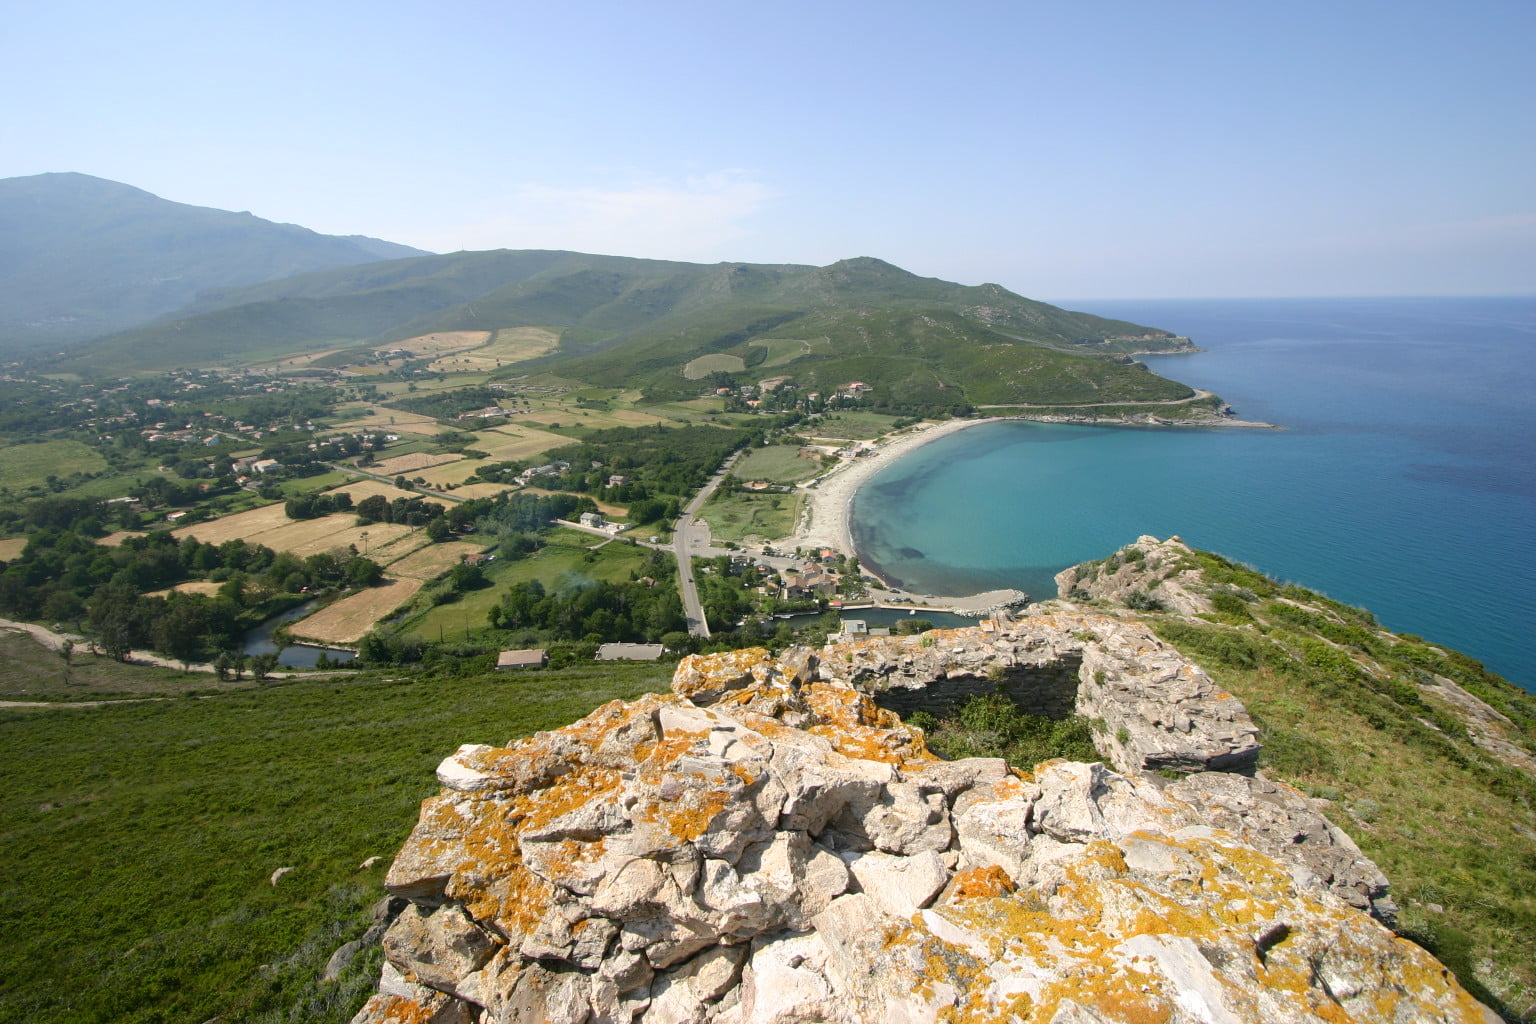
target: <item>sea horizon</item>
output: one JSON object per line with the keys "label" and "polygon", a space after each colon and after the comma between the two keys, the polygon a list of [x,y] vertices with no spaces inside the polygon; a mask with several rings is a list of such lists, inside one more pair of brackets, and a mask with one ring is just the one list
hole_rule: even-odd
{"label": "sea horizon", "polygon": [[[1056,596],[1051,575],[1070,564],[1106,556],[1141,535],[1173,536],[1375,613],[1386,628],[1455,647],[1527,689],[1536,689],[1536,657],[1525,649],[1536,607],[1536,586],[1524,571],[1536,548],[1536,297],[1417,297],[1095,301],[1083,310],[1188,335],[1204,352],[1142,359],[1159,374],[1221,394],[1241,419],[1274,422],[1284,430],[1153,428],[1002,422],[970,428],[907,453],[870,479],[855,495],[851,529],[862,560],[906,588],[951,594],[1014,585],[1040,599]],[[963,520],[953,513],[958,500],[970,512]]]}

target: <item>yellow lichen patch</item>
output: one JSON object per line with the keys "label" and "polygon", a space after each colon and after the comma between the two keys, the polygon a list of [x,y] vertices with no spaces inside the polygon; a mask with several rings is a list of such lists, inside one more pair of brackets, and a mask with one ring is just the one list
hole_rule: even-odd
{"label": "yellow lichen patch", "polygon": [[618,789],[623,781],[621,773],[615,770],[591,765],[578,764],[544,788],[520,797],[514,806],[519,826],[525,828],[541,828],[569,813],[591,803],[605,798]]}
{"label": "yellow lichen patch", "polygon": [[678,758],[707,744],[708,732],[701,730],[671,730],[655,740],[641,743],[635,749],[635,759],[640,765],[642,779],[650,781],[660,781],[659,773],[668,769]]}
{"label": "yellow lichen patch", "polygon": [[684,791],[680,798],[666,808],[664,823],[672,835],[681,842],[692,842],[705,834],[716,817],[730,801],[731,794],[725,790],[691,788]]}
{"label": "yellow lichen patch", "polygon": [[[381,993],[372,996],[358,1016],[374,1024],[429,1024],[436,1012],[436,1007],[403,996]],[[436,1001],[442,1001],[440,995]]]}
{"label": "yellow lichen patch", "polygon": [[907,728],[895,714],[879,708],[870,696],[845,686],[814,682],[801,690],[801,695],[821,722],[805,730],[827,739],[839,753],[852,758],[882,762],[895,765],[916,767],[939,760],[926,746],[920,731]]}
{"label": "yellow lichen patch", "polygon": [[951,898],[962,899],[1005,896],[1015,891],[1016,883],[1003,868],[994,865],[984,868],[975,868],[957,873],[952,880]]}
{"label": "yellow lichen patch", "polygon": [[493,861],[465,862],[449,882],[446,895],[462,902],[469,914],[478,921],[494,924],[504,935],[515,936],[530,933],[553,905],[557,896],[556,888],[523,864],[514,838],[509,832],[505,849]]}
{"label": "yellow lichen patch", "polygon": [[710,696],[754,682],[761,683],[768,680],[778,664],[769,652],[762,648],[746,648],[733,651],[706,655],[688,655],[680,663],[672,681],[672,691],[679,696],[690,699],[698,695]]}
{"label": "yellow lichen patch", "polygon": [[[614,700],[600,706],[585,717],[559,730],[559,735],[594,749],[620,729],[650,719],[661,706],[677,703],[676,698],[666,694],[649,694],[635,701]],[[639,761],[645,759],[637,750],[634,760]]]}

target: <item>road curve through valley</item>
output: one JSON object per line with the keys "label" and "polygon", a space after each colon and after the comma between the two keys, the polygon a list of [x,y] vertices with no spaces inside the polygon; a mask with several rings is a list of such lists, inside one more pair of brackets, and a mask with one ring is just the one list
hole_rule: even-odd
{"label": "road curve through valley", "polygon": [[673,543],[679,578],[679,588],[687,621],[688,633],[707,639],[711,634],[698,593],[691,565],[691,553],[697,549],[702,551],[707,542],[708,528],[696,519],[696,514],[710,499],[740,455],[739,451],[728,457],[687,505],[677,523]]}

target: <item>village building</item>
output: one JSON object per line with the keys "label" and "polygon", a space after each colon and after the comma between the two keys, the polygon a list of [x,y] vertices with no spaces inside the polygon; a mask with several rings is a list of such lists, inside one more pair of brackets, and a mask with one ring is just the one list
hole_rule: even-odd
{"label": "village building", "polygon": [[542,668],[548,663],[547,651],[543,649],[523,649],[521,650],[509,650],[500,652],[496,666],[497,670],[507,670],[529,668]]}
{"label": "village building", "polygon": [[655,661],[661,658],[665,648],[660,644],[641,644],[622,642],[603,643],[598,649],[596,659],[602,661],[628,660],[633,661]]}

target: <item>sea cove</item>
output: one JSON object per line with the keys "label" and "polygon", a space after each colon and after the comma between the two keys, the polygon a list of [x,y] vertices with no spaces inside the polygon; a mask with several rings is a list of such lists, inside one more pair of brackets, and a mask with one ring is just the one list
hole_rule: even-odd
{"label": "sea cove", "polygon": [[875,475],[855,495],[851,530],[861,558],[899,586],[942,595],[1017,586],[1039,597],[1054,596],[1053,574],[1066,565],[1100,556],[1142,534],[1173,535],[1373,611],[1393,631],[1425,634],[1472,654],[1525,688],[1536,688],[1536,658],[1527,647],[1536,611],[1536,584],[1530,572],[1536,541],[1536,299],[1404,299],[1094,303],[1092,312],[1158,325],[1190,335],[1206,353],[1144,360],[1160,373],[1222,394],[1243,418],[1282,423],[1284,431],[1141,429],[1018,422],[983,423],[916,448]]}

